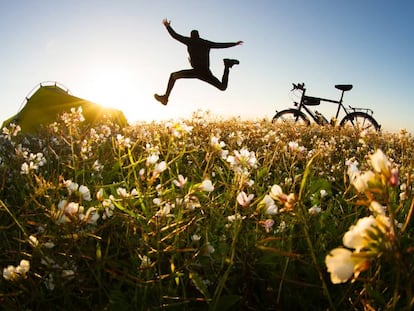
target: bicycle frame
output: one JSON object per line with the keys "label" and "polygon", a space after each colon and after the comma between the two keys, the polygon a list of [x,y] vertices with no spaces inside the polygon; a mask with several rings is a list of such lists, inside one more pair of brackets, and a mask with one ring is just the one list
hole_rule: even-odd
{"label": "bicycle frame", "polygon": [[[302,91],[301,97],[299,102],[294,101],[295,108],[291,108],[278,111],[276,113],[272,120],[272,122],[279,120],[283,122],[291,120],[295,122],[302,121],[309,125],[311,120],[310,121],[309,115],[318,125],[325,125],[327,124],[336,125],[341,109],[345,115],[339,123],[338,121],[339,126],[346,126],[350,125],[356,128],[367,130],[374,129],[378,132],[381,127],[376,120],[372,117],[373,111],[367,108],[357,108],[349,106],[349,109],[343,105],[344,92],[351,90],[353,86],[349,84],[341,84],[335,85],[335,88],[341,91],[340,100],[335,100],[318,97],[314,97],[306,95],[306,90],[304,82],[297,84],[293,84],[293,89],[290,91],[298,90]],[[325,116],[317,111],[312,111],[308,106],[320,105],[321,102],[325,102],[337,104],[338,106],[335,116],[331,119],[330,123],[325,117]]]}
{"label": "bicycle frame", "polygon": [[302,91],[301,99],[299,103],[294,101],[295,106],[296,106],[298,111],[301,111],[302,108],[309,114],[316,123],[321,124],[326,124],[330,122],[320,113],[316,111],[314,112],[307,107],[312,106],[319,105],[321,101],[326,102],[338,104],[338,108],[336,112],[335,119],[338,119],[341,109],[343,110],[345,114],[348,114],[348,110],[344,106],[342,103],[345,90],[342,90],[341,95],[339,100],[335,100],[317,97],[309,96],[305,95],[306,91],[304,84],[300,84],[296,85],[294,83],[294,88],[291,90],[298,89]]}

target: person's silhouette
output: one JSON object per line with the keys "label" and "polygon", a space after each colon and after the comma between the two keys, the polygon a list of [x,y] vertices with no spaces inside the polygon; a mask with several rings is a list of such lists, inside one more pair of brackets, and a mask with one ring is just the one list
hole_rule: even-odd
{"label": "person's silhouette", "polygon": [[165,95],[154,94],[155,99],[162,103],[163,105],[167,105],[169,96],[176,80],[184,78],[196,78],[206,82],[224,91],[227,87],[228,83],[229,69],[234,65],[239,64],[239,61],[234,59],[224,59],[224,74],[223,72],[222,82],[213,75],[210,69],[210,62],[209,57],[210,49],[215,48],[227,48],[243,44],[243,41],[232,42],[228,43],[217,43],[200,38],[199,34],[197,30],[192,30],[189,38],[176,33],[171,26],[171,22],[164,18],[163,24],[173,38],[186,45],[189,56],[189,60],[192,68],[171,73]]}

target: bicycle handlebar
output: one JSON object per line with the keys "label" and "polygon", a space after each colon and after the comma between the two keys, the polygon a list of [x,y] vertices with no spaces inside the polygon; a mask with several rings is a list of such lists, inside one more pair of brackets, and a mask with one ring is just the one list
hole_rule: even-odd
{"label": "bicycle handlebar", "polygon": [[303,91],[304,89],[305,91],[305,83],[300,83],[296,84],[292,83],[293,87],[291,90],[292,91],[298,89]]}

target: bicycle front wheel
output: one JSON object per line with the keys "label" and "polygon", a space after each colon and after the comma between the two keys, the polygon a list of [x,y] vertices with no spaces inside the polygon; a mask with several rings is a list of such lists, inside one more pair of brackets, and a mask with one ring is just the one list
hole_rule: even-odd
{"label": "bicycle front wheel", "polygon": [[279,112],[273,117],[272,122],[276,124],[294,123],[301,124],[308,126],[310,123],[309,119],[308,119],[304,113],[296,109],[287,109]]}
{"label": "bicycle front wheel", "polygon": [[340,124],[340,126],[345,127],[351,126],[355,128],[355,129],[369,131],[378,131],[380,130],[380,126],[374,118],[368,114],[364,112],[357,111],[351,113],[344,117]]}

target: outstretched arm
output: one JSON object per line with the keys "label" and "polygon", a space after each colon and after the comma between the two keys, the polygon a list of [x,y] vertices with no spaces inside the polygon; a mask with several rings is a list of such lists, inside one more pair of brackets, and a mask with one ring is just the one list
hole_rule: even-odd
{"label": "outstretched arm", "polygon": [[211,44],[211,48],[227,48],[236,46],[241,45],[245,42],[241,41],[236,41],[238,42],[221,43],[214,42],[210,42]]}
{"label": "outstretched arm", "polygon": [[163,24],[166,28],[170,35],[175,39],[185,44],[188,40],[188,38],[181,35],[175,32],[171,26],[171,21],[165,18],[162,22]]}

